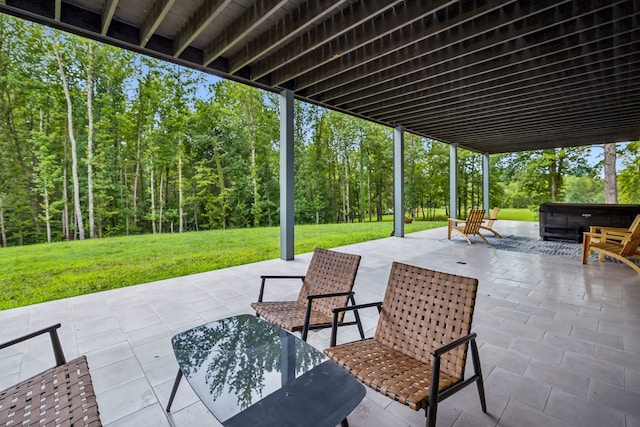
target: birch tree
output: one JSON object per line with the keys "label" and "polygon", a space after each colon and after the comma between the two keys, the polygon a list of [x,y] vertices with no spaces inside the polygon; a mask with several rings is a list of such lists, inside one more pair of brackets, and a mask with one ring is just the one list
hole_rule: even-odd
{"label": "birch tree", "polygon": [[71,144],[72,168],[73,194],[74,205],[75,223],[77,227],[78,237],[79,240],[84,240],[85,236],[80,200],[78,172],[77,144],[74,132],[73,119],[73,107],[71,99],[69,87],[64,69],[62,57],[58,45],[58,39],[53,39],[51,43],[58,64],[58,68],[67,106],[67,123],[69,140]]}
{"label": "birch tree", "polygon": [[616,143],[608,143],[604,145],[604,172],[605,184],[604,188],[605,196],[605,203],[610,204],[618,204],[617,178],[616,165],[617,150]]}

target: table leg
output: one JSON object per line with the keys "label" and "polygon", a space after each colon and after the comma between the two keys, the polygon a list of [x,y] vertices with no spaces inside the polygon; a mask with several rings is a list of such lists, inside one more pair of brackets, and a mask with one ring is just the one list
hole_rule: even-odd
{"label": "table leg", "polygon": [[178,369],[178,371],[173,387],[167,406],[166,411],[168,413],[170,412],[170,408],[172,404],[175,397],[176,392],[182,377],[182,373],[180,369]]}

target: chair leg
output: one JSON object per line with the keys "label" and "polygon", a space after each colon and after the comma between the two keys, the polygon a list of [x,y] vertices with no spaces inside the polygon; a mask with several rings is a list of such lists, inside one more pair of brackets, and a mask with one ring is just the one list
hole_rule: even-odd
{"label": "chair leg", "polygon": [[590,252],[589,244],[590,242],[590,237],[589,235],[585,235],[583,239],[582,254],[582,264],[587,264],[588,260],[588,256]]}
{"label": "chair leg", "polygon": [[348,418],[344,418],[341,422],[341,427],[349,427],[349,425],[347,419]]}
{"label": "chair leg", "polygon": [[487,412],[486,405],[486,400],[485,396],[483,379],[482,374],[480,362],[478,349],[476,344],[475,339],[471,339],[471,345],[472,361],[474,368],[474,372],[477,377],[476,384],[478,389],[481,405],[482,410],[485,414]]}
{"label": "chair leg", "polygon": [[[364,341],[365,337],[360,317],[358,311],[359,310],[354,310],[354,315],[356,322],[361,337]],[[352,294],[350,298],[352,305],[356,305],[355,299]]]}
{"label": "chair leg", "polygon": [[172,390],[166,409],[166,412],[169,413],[170,411],[171,406],[175,397],[177,390],[178,387],[182,377],[182,373],[180,369],[178,369],[178,371]]}
{"label": "chair leg", "polygon": [[426,409],[426,427],[436,427],[437,404],[437,402],[435,402],[435,403],[432,407],[431,403]]}

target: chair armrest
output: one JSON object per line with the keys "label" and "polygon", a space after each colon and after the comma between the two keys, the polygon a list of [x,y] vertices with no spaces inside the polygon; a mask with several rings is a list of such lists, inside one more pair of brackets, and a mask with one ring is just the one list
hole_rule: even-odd
{"label": "chair armrest", "polygon": [[350,311],[354,311],[360,309],[368,308],[373,307],[377,307],[379,314],[382,306],[382,302],[374,302],[372,303],[368,303],[336,308],[333,309],[333,316],[331,337],[330,346],[332,347],[336,345],[337,338],[338,320],[338,316],[340,312]]}
{"label": "chair armrest", "polygon": [[470,333],[469,335],[460,338],[433,351],[432,355],[438,358],[443,354],[448,352],[455,348],[476,338],[476,333]]}
{"label": "chair armrest", "polygon": [[3,349],[43,334],[49,333],[56,361],[56,366],[64,365],[66,362],[60,341],[56,330],[61,327],[61,323],[56,324],[39,330],[0,344],[0,349]]}
{"label": "chair armrest", "polygon": [[305,275],[261,275],[261,285],[258,300],[258,302],[263,302],[263,298],[265,285],[267,279],[301,279],[304,283]]}
{"label": "chair armrest", "polygon": [[432,376],[430,386],[429,404],[432,404],[432,399],[436,402],[438,401],[439,389],[439,383],[441,360],[442,355],[461,345],[471,341],[473,363],[477,373],[480,372],[479,363],[479,359],[477,355],[477,348],[475,343],[476,333],[471,333],[466,336],[458,339],[435,350],[431,353],[433,357],[432,370]]}
{"label": "chair armrest", "polygon": [[303,275],[260,275],[261,279],[302,279],[302,280],[307,276]]}
{"label": "chair armrest", "polygon": [[608,230],[604,230],[600,233],[596,232],[583,232],[583,237],[586,237],[600,239],[601,242],[608,242],[606,241],[611,240],[617,243],[622,243],[620,242],[626,240],[630,237],[631,233],[627,231],[624,232],[620,231]]}
{"label": "chair armrest", "polygon": [[313,299],[329,298],[333,297],[344,296],[349,296],[354,295],[353,291],[349,292],[341,292],[337,293],[321,294],[310,295],[306,297],[309,301],[311,303]]}

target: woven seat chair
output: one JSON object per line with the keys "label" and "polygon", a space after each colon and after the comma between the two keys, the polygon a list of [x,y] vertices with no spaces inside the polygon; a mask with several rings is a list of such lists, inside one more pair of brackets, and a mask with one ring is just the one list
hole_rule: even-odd
{"label": "woven seat chair", "polygon": [[630,258],[635,258],[640,260],[640,215],[637,215],[634,221],[628,229],[609,227],[591,226],[589,232],[583,232],[582,264],[587,264],[589,254],[593,252],[599,252],[599,262],[603,262],[606,255],[618,260],[627,265],[640,274],[640,266]]}
{"label": "woven seat chair", "polygon": [[[323,352],[367,386],[415,410],[426,409],[427,426],[435,426],[438,402],[476,381],[482,410],[486,414],[486,406],[483,382],[475,334],[470,332],[478,281],[474,279],[393,262],[383,302],[366,304],[334,310],[336,318],[340,311],[377,307],[380,315],[374,338],[337,345],[337,329],[332,329],[331,346]],[[470,342],[474,374],[464,380],[465,365]]]}
{"label": "woven seat chair", "polygon": [[488,244],[488,242],[484,236],[480,232],[484,218],[485,213],[485,209],[471,209],[465,221],[463,220],[452,218],[448,218],[448,239],[451,240],[452,231],[455,231],[463,235],[463,236],[470,245],[471,241],[468,236],[475,235],[480,237],[484,242]]}
{"label": "woven seat chair", "polygon": [[56,362],[56,366],[21,382],[14,386],[0,392],[0,425],[22,425],[63,426],[74,427],[85,426],[98,427],[102,425],[99,416],[99,412],[86,357],[81,356],[66,363],[57,333],[60,323],[1,344],[0,349],[17,344],[37,336],[49,333],[51,339]]}
{"label": "woven seat chair", "polygon": [[[258,302],[252,303],[251,307],[256,311],[256,315],[277,326],[293,332],[300,331],[302,339],[306,341],[309,330],[332,327],[333,317],[332,308],[347,306],[348,302],[355,306],[354,292],[352,291],[361,256],[319,248],[315,248],[306,275],[302,276],[282,275],[261,275],[261,285]],[[302,287],[296,301],[263,301],[266,279],[302,279]],[[345,322],[343,312],[339,317],[338,322],[340,326],[357,325],[361,337],[365,338],[358,312],[354,311],[355,321]]]}

